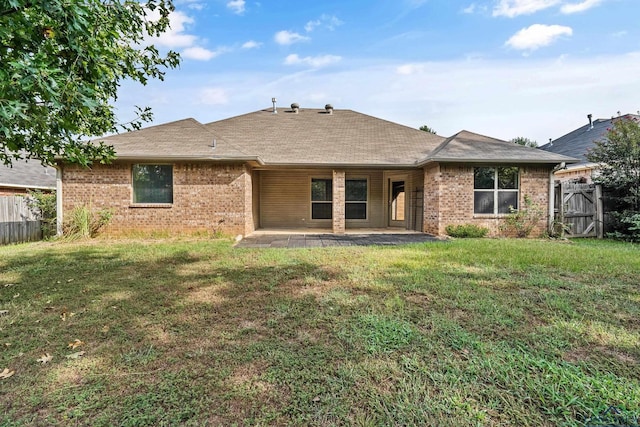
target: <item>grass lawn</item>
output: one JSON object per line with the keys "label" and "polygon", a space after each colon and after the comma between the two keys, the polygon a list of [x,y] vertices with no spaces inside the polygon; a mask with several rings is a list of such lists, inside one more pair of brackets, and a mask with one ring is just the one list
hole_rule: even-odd
{"label": "grass lawn", "polygon": [[[349,425],[360,426],[451,425],[580,426],[612,405],[621,409],[626,423],[636,425],[633,416],[640,413],[640,246],[606,241],[462,240],[395,247],[359,247],[304,249],[234,249],[227,240],[99,241],[72,243],[43,243],[0,247],[0,426],[44,425],[141,426],[172,425]],[[592,425],[606,425],[603,417],[592,419]]]}

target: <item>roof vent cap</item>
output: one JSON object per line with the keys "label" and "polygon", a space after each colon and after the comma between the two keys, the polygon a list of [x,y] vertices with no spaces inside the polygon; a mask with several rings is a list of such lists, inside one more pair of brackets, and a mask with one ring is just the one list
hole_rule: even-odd
{"label": "roof vent cap", "polygon": [[292,111],[296,114],[298,114],[300,108],[298,103],[292,103],[291,106]]}
{"label": "roof vent cap", "polygon": [[333,114],[333,109],[334,109],[332,105],[330,104],[326,104],[325,107],[326,112],[329,114]]}

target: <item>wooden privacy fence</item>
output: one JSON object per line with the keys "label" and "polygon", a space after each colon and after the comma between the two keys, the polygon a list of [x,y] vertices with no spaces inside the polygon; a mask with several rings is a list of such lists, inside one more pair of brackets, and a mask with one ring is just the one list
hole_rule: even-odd
{"label": "wooden privacy fence", "polygon": [[555,220],[563,226],[565,234],[569,237],[594,237],[603,238],[604,232],[604,218],[602,196],[602,189],[600,185],[592,184],[585,184],[562,182],[556,182],[555,187]]}
{"label": "wooden privacy fence", "polygon": [[40,240],[42,238],[41,223],[37,216],[29,207],[27,203],[27,198],[22,196],[2,196],[0,199],[0,244],[16,243]]}

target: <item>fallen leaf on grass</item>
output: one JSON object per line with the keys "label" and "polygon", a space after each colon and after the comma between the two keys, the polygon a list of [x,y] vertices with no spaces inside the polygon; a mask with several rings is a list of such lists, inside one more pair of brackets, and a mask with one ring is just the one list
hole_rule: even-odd
{"label": "fallen leaf on grass", "polygon": [[20,293],[18,293],[14,295],[13,296],[14,299],[19,297],[20,295]]}
{"label": "fallen leaf on grass", "polygon": [[16,285],[12,283],[8,283],[4,285],[5,289],[7,287],[15,286]]}
{"label": "fallen leaf on grass", "polygon": [[6,315],[10,312],[7,310],[0,310],[0,316],[5,315]]}
{"label": "fallen leaf on grass", "polygon": [[102,333],[108,333],[110,329],[111,328],[107,325],[105,325],[101,330]]}
{"label": "fallen leaf on grass", "polygon": [[85,351],[81,351],[79,352],[73,353],[66,356],[66,358],[71,359],[77,359],[85,354]]}
{"label": "fallen leaf on grass", "polygon": [[11,370],[10,370],[7,368],[6,368],[1,372],[0,373],[0,379],[6,379],[14,375],[15,371]]}
{"label": "fallen leaf on grass", "polygon": [[5,342],[4,345],[6,347],[10,347],[12,344],[9,342]]}
{"label": "fallen leaf on grass", "polygon": [[75,341],[69,343],[68,346],[69,348],[74,349],[85,344],[84,342],[78,339],[73,340]]}
{"label": "fallen leaf on grass", "polygon": [[41,358],[37,359],[37,362],[42,362],[40,363],[45,364],[49,362],[53,359],[53,356],[51,354],[47,353],[44,353]]}

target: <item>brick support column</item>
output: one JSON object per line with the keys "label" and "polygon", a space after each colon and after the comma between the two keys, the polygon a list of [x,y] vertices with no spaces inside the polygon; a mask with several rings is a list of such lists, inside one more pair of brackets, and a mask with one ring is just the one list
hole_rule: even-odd
{"label": "brick support column", "polygon": [[333,233],[338,234],[343,234],[345,231],[345,171],[339,171],[333,170],[333,197],[332,202],[333,208],[332,223]]}

